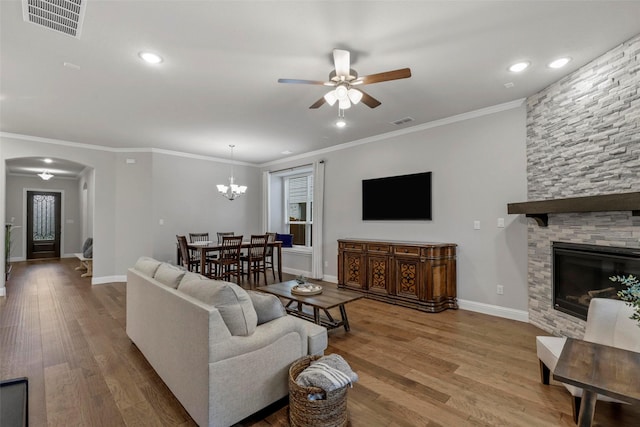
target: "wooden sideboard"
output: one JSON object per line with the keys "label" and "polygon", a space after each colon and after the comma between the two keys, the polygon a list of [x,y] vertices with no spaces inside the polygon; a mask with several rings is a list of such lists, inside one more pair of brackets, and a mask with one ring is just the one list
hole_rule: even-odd
{"label": "wooden sideboard", "polygon": [[457,309],[456,282],[456,244],[448,243],[430,243],[352,239],[339,239],[338,244],[338,287],[362,292],[369,298],[430,312],[439,312],[449,308]]}

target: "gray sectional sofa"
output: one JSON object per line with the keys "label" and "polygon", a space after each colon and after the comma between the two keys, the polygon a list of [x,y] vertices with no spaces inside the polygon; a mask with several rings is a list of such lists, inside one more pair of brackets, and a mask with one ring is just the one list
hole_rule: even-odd
{"label": "gray sectional sofa", "polygon": [[148,257],[143,257],[127,272],[126,333],[199,426],[229,426],[265,407],[288,394],[288,368],[296,359],[309,354],[323,354],[327,346],[327,332],[325,328],[286,314],[280,301],[274,296],[245,290],[233,283],[211,280]]}

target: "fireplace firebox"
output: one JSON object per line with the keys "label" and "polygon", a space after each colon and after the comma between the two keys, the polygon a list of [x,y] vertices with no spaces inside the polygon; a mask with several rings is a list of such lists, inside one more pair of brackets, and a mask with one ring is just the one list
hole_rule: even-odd
{"label": "fireplace firebox", "polygon": [[617,292],[625,288],[618,282],[612,282],[609,278],[616,275],[625,276],[631,274],[640,278],[640,248],[627,248],[557,242],[552,242],[553,268],[553,304],[555,309],[585,320],[587,316],[589,303],[592,298],[617,298]]}

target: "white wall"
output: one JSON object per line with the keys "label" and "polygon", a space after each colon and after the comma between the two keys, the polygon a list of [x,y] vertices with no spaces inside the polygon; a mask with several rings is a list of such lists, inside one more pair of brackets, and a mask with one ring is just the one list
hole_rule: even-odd
{"label": "white wall", "polygon": [[217,192],[216,184],[227,183],[231,168],[229,164],[196,158],[182,157],[153,152],[152,180],[152,192],[154,196],[152,202],[151,217],[145,217],[149,220],[153,239],[153,257],[165,261],[176,262],[176,234],[186,235],[190,232],[209,232],[212,239],[216,239],[216,231],[230,231],[247,236],[261,233],[261,175],[257,168],[234,164],[234,175],[236,183],[248,186],[247,194],[235,200],[229,201]]}
{"label": "white wall", "polygon": [[[234,166],[236,181],[249,187],[246,195],[234,201],[229,201],[217,193],[214,185],[226,182],[230,172],[230,164],[195,157],[146,152],[118,152],[100,147],[27,137],[0,136],[0,166],[2,215],[0,219],[5,220],[5,159],[39,156],[66,159],[89,166],[72,192],[81,200],[84,183],[88,184],[88,210],[84,219],[77,201],[79,222],[86,221],[86,230],[81,224],[79,235],[86,233],[94,238],[94,283],[122,280],[127,270],[139,256],[146,255],[175,262],[176,234],[207,231],[214,236],[217,231],[232,231],[246,235],[260,233],[261,180],[258,168],[239,164]],[[127,159],[133,159],[136,163],[127,163]],[[158,224],[162,218],[164,225]]]}
{"label": "white wall", "polygon": [[[398,240],[452,242],[458,244],[458,298],[462,301],[501,307],[517,311],[527,311],[527,263],[526,222],[523,217],[506,215],[506,203],[526,200],[525,108],[521,106],[460,121],[452,120],[437,126],[417,126],[409,132],[377,137],[366,143],[362,141],[272,165],[268,169],[275,170],[307,164],[318,159],[325,159],[325,229],[323,255],[328,264],[324,271],[327,278],[337,276],[337,239],[347,237]],[[0,188],[4,191],[5,170],[4,159],[18,157],[45,156],[68,159],[94,168],[95,201],[94,224],[94,277],[121,278],[139,255],[148,255],[175,262],[175,235],[193,232],[230,230],[247,235],[261,232],[261,173],[256,167],[236,165],[234,171],[237,181],[250,187],[247,194],[236,201],[228,201],[216,193],[215,184],[226,181],[230,170],[229,164],[190,156],[179,156],[162,153],[120,153],[88,147],[42,143],[36,139],[27,141],[9,137],[0,137]],[[405,174],[424,171],[433,171],[433,221],[362,222],[361,217],[361,179]],[[299,257],[290,257],[291,269],[305,268]],[[505,218],[506,228],[496,228],[496,222],[499,217]],[[504,285],[504,295],[496,295],[496,284]],[[481,221],[481,230],[473,230],[473,220]],[[136,164],[126,164],[126,158],[136,158]],[[5,209],[2,205],[0,220],[4,220]]]}
{"label": "white wall", "polygon": [[[325,270],[325,277],[337,276],[337,238],[358,238],[457,243],[458,299],[503,307],[523,312],[527,311],[527,231],[525,218],[506,215],[507,203],[526,200],[525,109],[522,105],[508,110],[379,140],[363,144],[345,144],[344,149],[273,165],[266,169],[275,170],[307,163],[311,160],[324,159],[326,163],[325,176],[325,244],[323,255],[328,264]],[[361,221],[361,179],[424,172],[433,171],[433,221]],[[505,218],[505,228],[497,228],[497,218]],[[497,284],[504,286],[504,295],[496,295]],[[481,221],[481,230],[473,230],[474,220]],[[397,200],[401,210],[402,200]]]}
{"label": "white wall", "polygon": [[[6,190],[5,179],[5,160],[14,158],[27,157],[47,157],[65,159],[86,165],[94,170],[94,189],[95,194],[94,211],[94,226],[93,235],[95,243],[94,248],[94,278],[103,276],[107,279],[115,274],[115,252],[116,247],[114,213],[116,203],[113,179],[115,172],[115,157],[114,153],[93,148],[83,148],[80,144],[62,143],[51,143],[40,138],[25,138],[1,135],[0,140],[0,186],[3,192]],[[0,212],[0,220],[5,221],[5,199],[4,194],[0,198],[1,207]]]}
{"label": "white wall", "polygon": [[77,190],[78,184],[78,179],[59,179],[55,177],[45,182],[37,176],[8,175],[6,179],[6,218],[8,222],[14,217],[14,226],[21,226],[12,233],[13,246],[11,253],[12,260],[24,260],[26,256],[26,190],[42,190],[58,192],[62,192],[61,243],[61,256],[70,256],[74,253],[80,251],[82,245],[81,236],[82,221],[80,213],[79,195]]}

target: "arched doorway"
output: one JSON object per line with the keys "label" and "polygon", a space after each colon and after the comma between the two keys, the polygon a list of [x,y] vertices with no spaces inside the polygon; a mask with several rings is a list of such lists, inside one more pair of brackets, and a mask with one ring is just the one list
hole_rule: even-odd
{"label": "arched doorway", "polygon": [[[93,185],[93,169],[85,165],[60,158],[47,158],[43,156],[6,159],[5,164],[5,219],[13,226],[12,243],[8,254],[11,261],[46,258],[69,257],[80,249],[84,240],[92,234],[93,225],[91,204]],[[48,175],[42,176],[45,170]]]}

